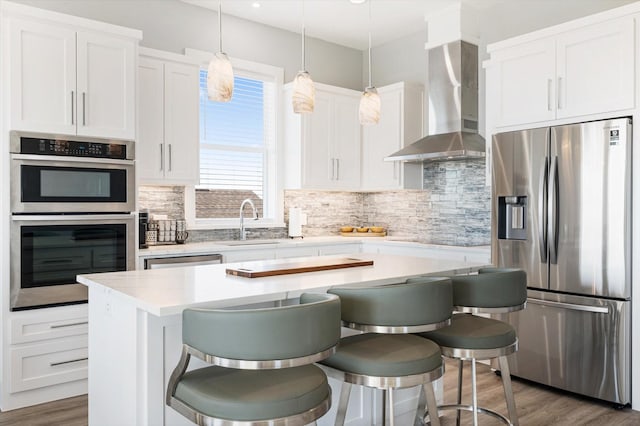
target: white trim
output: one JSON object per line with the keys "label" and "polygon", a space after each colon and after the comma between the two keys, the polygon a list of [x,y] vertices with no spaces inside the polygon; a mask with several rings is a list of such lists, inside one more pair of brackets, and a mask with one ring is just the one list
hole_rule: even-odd
{"label": "white trim", "polygon": [[180,54],[139,46],[138,51],[139,55],[142,56],[169,61],[188,64],[193,65],[200,65],[199,61],[192,57]]}
{"label": "white trim", "polygon": [[[276,82],[282,86],[284,78],[284,70],[283,68],[246,60],[228,56],[231,62],[233,67],[250,72],[265,75],[273,75]],[[185,56],[193,58],[203,66],[206,66],[214,55],[214,53],[199,50],[190,48],[185,48],[184,51]]]}

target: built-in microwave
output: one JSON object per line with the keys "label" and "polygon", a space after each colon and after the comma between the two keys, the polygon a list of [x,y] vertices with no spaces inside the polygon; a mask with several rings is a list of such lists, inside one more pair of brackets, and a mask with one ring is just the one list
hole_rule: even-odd
{"label": "built-in microwave", "polygon": [[135,185],[134,150],[132,141],[120,141],[18,132],[11,132],[10,142],[11,154],[11,210],[12,214],[67,213],[118,213],[135,211]]}
{"label": "built-in microwave", "polygon": [[76,275],[81,274],[131,270],[135,269],[135,214],[75,215],[12,215],[10,227],[10,282],[11,310],[33,309],[48,306],[56,306],[87,302],[87,287],[76,282]]}

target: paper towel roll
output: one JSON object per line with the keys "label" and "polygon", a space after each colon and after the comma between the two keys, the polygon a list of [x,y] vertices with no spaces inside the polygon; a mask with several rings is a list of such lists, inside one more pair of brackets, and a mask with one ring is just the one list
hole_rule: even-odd
{"label": "paper towel roll", "polygon": [[302,237],[302,213],[300,208],[293,207],[289,209],[289,222],[288,231],[289,237]]}

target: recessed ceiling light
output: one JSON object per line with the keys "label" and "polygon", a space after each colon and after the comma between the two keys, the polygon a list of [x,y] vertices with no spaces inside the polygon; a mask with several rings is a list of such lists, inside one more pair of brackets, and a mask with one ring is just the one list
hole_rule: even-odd
{"label": "recessed ceiling light", "polygon": [[261,4],[260,3],[256,1],[257,2],[253,2],[252,5],[253,8],[260,8],[261,6]]}
{"label": "recessed ceiling light", "polygon": [[366,2],[368,0],[351,0],[349,1],[353,4],[362,4]]}

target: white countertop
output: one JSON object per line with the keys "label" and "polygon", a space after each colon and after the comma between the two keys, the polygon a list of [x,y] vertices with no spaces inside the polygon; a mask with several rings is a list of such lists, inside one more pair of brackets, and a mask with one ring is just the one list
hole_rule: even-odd
{"label": "white countertop", "polygon": [[[452,246],[420,243],[407,240],[401,237],[361,237],[325,236],[323,237],[307,237],[303,239],[288,239],[256,240],[268,244],[241,244],[237,241],[212,241],[181,244],[161,245],[151,246],[146,249],[139,249],[139,257],[143,258],[169,256],[196,254],[235,251],[257,249],[300,247],[307,246],[332,244],[365,243],[379,243],[418,248],[433,248],[441,250],[459,250],[471,252],[490,253],[490,246]],[[251,243],[256,241],[248,240],[247,242]]]}
{"label": "white countertop", "polygon": [[[132,304],[138,308],[154,315],[161,316],[176,314],[189,307],[219,307],[240,305],[298,297],[303,292],[324,292],[333,286],[366,284],[381,285],[413,276],[464,273],[476,270],[485,264],[418,257],[357,253],[352,255],[334,255],[326,258],[341,258],[350,257],[374,261],[374,265],[325,271],[257,278],[246,278],[227,275],[225,270],[231,265],[238,267],[250,267],[257,262],[242,262],[231,264],[192,266],[162,269],[142,270],[80,275],[76,279],[86,285],[92,290],[104,291],[121,301]],[[258,261],[267,264],[286,263],[292,259]],[[309,260],[318,259],[310,256]]]}

